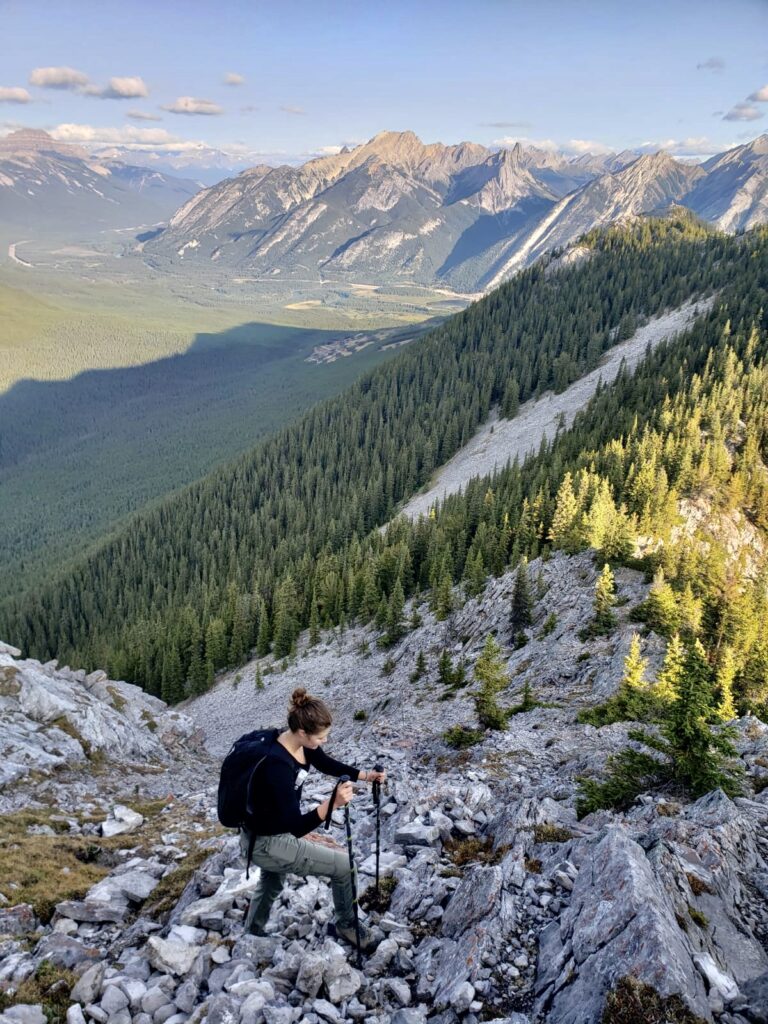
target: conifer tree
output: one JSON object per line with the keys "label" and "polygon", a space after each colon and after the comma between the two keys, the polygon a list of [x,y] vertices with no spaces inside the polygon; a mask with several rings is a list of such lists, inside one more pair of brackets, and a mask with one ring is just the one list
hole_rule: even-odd
{"label": "conifer tree", "polygon": [[193,645],[191,654],[190,665],[188,676],[188,690],[191,695],[200,695],[207,689],[206,669],[200,651],[201,644],[198,642]]}
{"label": "conifer tree", "polygon": [[668,703],[676,699],[678,695],[685,654],[685,650],[679,635],[675,632],[669,640],[663,663],[654,687],[654,696],[661,702]]}
{"label": "conifer tree", "polygon": [[382,594],[379,601],[374,620],[375,627],[382,631],[386,628],[387,619],[389,614],[389,605],[386,596]]}
{"label": "conifer tree", "polygon": [[415,682],[422,678],[426,674],[427,668],[426,659],[423,650],[419,650],[415,665],[414,670],[411,674],[411,681]]}
{"label": "conifer tree", "polygon": [[582,542],[578,526],[579,506],[573,488],[573,483],[571,473],[567,471],[561,483],[556,497],[555,510],[548,535],[554,546],[562,549],[567,553],[575,553],[581,548]]}
{"label": "conifer tree", "polygon": [[505,728],[507,713],[497,705],[497,697],[507,684],[508,680],[505,663],[499,646],[493,635],[489,634],[474,669],[475,680],[480,684],[480,690],[475,699],[476,708],[480,724],[485,728],[500,729]]}
{"label": "conifer tree", "polygon": [[299,629],[297,614],[297,600],[296,589],[292,578],[289,574],[280,584],[275,595],[274,626],[273,651],[276,658],[283,658],[291,654]]}
{"label": "conifer tree", "polygon": [[262,598],[260,603],[259,624],[257,639],[256,651],[257,657],[264,657],[269,653],[271,645],[271,630],[270,626],[269,615],[266,604]]}
{"label": "conifer tree", "polygon": [[501,416],[506,419],[512,419],[517,415],[519,408],[520,390],[518,382],[515,378],[510,378],[505,387],[501,404]]}
{"label": "conifer tree", "polygon": [[228,648],[224,621],[218,617],[210,619],[207,627],[205,644],[206,658],[211,661],[215,669],[223,668],[227,663]]}
{"label": "conifer tree", "polygon": [[479,547],[473,555],[471,552],[467,559],[464,576],[466,593],[471,597],[475,597],[479,595],[485,587],[486,574],[482,552]]}
{"label": "conifer tree", "polygon": [[722,727],[714,733],[706,721],[712,715],[713,702],[712,675],[703,646],[698,639],[687,645],[677,699],[672,704],[668,718],[662,728],[674,765],[674,774],[696,798],[719,786],[732,795],[739,790],[735,775],[726,765],[725,757],[736,755],[728,732]]}
{"label": "conifer tree", "polygon": [[447,686],[453,684],[453,667],[451,659],[447,649],[443,649],[438,660],[437,668],[438,672],[438,678],[440,682]]}
{"label": "conifer tree", "polygon": [[167,704],[175,704],[185,698],[181,663],[178,650],[174,643],[170,643],[167,647],[163,659],[161,697]]}
{"label": "conifer tree", "polygon": [[680,626],[680,614],[678,608],[677,598],[671,586],[666,582],[663,568],[659,568],[654,575],[653,582],[646,599],[633,613],[633,617],[647,623],[650,628],[664,636],[672,636]]}
{"label": "conifer tree", "polygon": [[641,656],[641,643],[639,635],[635,633],[631,638],[629,650],[624,662],[624,671],[619,694],[626,712],[626,718],[630,720],[639,720],[643,718],[647,710],[648,685],[645,675],[647,670],[647,660]]}
{"label": "conifer tree", "polygon": [[439,579],[435,596],[435,610],[436,618],[440,621],[448,617],[454,606],[451,575],[448,569],[445,567]]}
{"label": "conifer tree", "polygon": [[527,559],[523,557],[517,569],[511,603],[510,624],[512,631],[516,633],[530,626],[533,620],[532,614],[533,602],[528,575]]}
{"label": "conifer tree", "polygon": [[403,616],[405,600],[401,582],[398,576],[395,582],[388,604],[386,622],[386,642],[391,645],[397,642],[402,636],[405,630]]}
{"label": "conifer tree", "polygon": [[719,721],[729,722],[738,716],[733,694],[733,686],[736,674],[736,664],[733,649],[727,645],[722,650],[716,673],[716,683],[719,699],[715,711],[715,716]]}
{"label": "conifer tree", "polygon": [[257,662],[254,674],[254,684],[256,689],[260,691],[264,689],[264,682],[260,664]]}
{"label": "conifer tree", "polygon": [[319,613],[317,605],[316,595],[313,594],[312,604],[310,613],[309,628],[309,646],[313,647],[317,645],[320,639],[320,628]]}
{"label": "conifer tree", "polygon": [[535,700],[529,678],[525,678],[522,696],[518,711],[524,713],[529,711],[536,707],[538,702]]}
{"label": "conifer tree", "polygon": [[596,635],[609,633],[616,623],[616,618],[612,610],[616,601],[614,576],[609,564],[605,563],[596,584],[594,604],[594,617],[592,625],[592,632]]}

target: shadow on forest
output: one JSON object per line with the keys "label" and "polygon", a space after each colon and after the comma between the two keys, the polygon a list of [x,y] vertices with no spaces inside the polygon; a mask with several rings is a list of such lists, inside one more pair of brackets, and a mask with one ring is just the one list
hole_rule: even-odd
{"label": "shadow on forest", "polygon": [[280,361],[304,357],[314,345],[341,337],[346,333],[277,326],[254,322],[216,333],[198,333],[185,352],[131,367],[89,370],[63,381],[20,380],[0,396],[0,469],[8,468],[35,451],[50,449],[93,434],[125,434],[132,424],[131,432],[148,435],[180,417],[206,417],[217,405],[223,413],[237,415],[249,402],[250,390],[267,367]]}

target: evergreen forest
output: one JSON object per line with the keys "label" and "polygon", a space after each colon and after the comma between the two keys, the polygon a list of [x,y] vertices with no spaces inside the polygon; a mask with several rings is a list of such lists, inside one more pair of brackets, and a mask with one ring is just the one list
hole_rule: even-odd
{"label": "evergreen forest", "polygon": [[[702,501],[716,514],[740,510],[758,538],[768,530],[768,479],[764,461],[768,444],[768,228],[730,237],[711,230],[684,213],[587,234],[590,258],[577,265],[537,264],[442,325],[417,344],[251,451],[132,522],[72,572],[2,606],[0,632],[33,656],[109,671],[173,702],[207,689],[219,669],[240,664],[253,652],[289,656],[302,629],[375,620],[386,643],[402,635],[404,600],[421,593],[442,618],[450,613],[459,581],[467,594],[479,593],[488,577],[556,548],[571,552],[591,547],[603,564],[631,564],[655,578],[650,597],[636,614],[645,627],[698,645],[713,674],[727,658],[735,704],[743,709],[768,710],[768,640],[759,626],[768,611],[767,577],[758,548],[748,562],[735,563],[714,535],[696,544],[680,529],[680,498]],[[433,471],[466,442],[495,405],[512,418],[520,403],[549,389],[559,391],[598,364],[602,354],[648,318],[693,298],[715,294],[715,304],[685,334],[650,353],[633,374],[624,371],[539,453],[488,478],[478,479],[415,522],[395,517],[398,505],[428,481]],[[518,598],[517,627],[524,626],[525,600]],[[640,556],[635,548],[638,535],[652,540]]]}

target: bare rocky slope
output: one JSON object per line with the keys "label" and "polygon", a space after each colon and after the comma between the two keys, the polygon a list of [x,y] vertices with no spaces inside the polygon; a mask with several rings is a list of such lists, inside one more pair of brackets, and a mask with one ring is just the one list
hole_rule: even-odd
{"label": "bare rocky slope", "polygon": [[[768,727],[753,717],[737,721],[739,754],[748,774],[743,796],[731,800],[718,790],[691,804],[647,794],[626,813],[599,812],[578,820],[574,808],[578,776],[598,774],[608,756],[626,744],[628,723],[596,728],[576,723],[576,710],[605,699],[618,685],[633,629],[628,612],[648,591],[641,573],[617,570],[619,624],[611,635],[582,642],[577,634],[591,612],[597,570],[589,552],[531,563],[536,609],[525,645],[514,649],[507,620],[513,574],[491,580],[481,597],[465,601],[457,590],[455,611],[443,622],[421,605],[421,621],[392,650],[381,650],[370,627],[327,634],[311,649],[303,636],[295,659],[276,665],[269,657],[222,677],[213,690],[176,712],[125,684],[23,659],[11,647],[2,650],[3,762],[18,764],[0,790],[10,838],[0,844],[4,866],[13,846],[86,843],[99,877],[46,908],[16,895],[33,889],[23,874],[2,879],[0,987],[5,993],[2,1024],[45,1024],[43,1012],[67,1014],[68,1024],[216,1024],[476,1022],[591,1024],[600,1021],[607,994],[628,974],[665,996],[677,993],[700,1019],[735,1024],[764,1021],[768,997]],[[329,752],[364,767],[381,760],[391,779],[382,804],[383,873],[396,883],[388,910],[367,915],[382,942],[361,969],[326,929],[332,915],[329,889],[323,882],[290,877],[263,939],[242,934],[248,888],[235,837],[215,825],[216,765],[232,740],[246,729],[281,724],[291,691],[299,683],[326,698],[336,714]],[[527,679],[542,706],[511,716],[506,730],[485,733],[477,745],[457,752],[443,740],[447,727],[475,723],[473,666],[489,632],[505,649],[510,683],[500,702],[516,706]],[[374,818],[369,790],[362,785],[351,810],[362,890],[372,885]],[[466,662],[468,685],[447,689],[438,680],[436,661],[443,650]],[[642,644],[653,675],[663,658],[664,641],[651,633]],[[305,795],[310,802],[327,794],[330,781],[310,776]],[[415,681],[417,653],[426,655],[426,673]]]}

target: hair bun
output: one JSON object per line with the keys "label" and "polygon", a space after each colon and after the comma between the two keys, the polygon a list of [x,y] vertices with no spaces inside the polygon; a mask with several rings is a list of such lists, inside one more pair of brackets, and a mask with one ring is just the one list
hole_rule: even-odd
{"label": "hair bun", "polygon": [[296,688],[293,692],[291,700],[294,707],[299,708],[304,706],[309,702],[310,698],[305,688]]}

